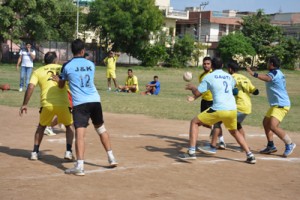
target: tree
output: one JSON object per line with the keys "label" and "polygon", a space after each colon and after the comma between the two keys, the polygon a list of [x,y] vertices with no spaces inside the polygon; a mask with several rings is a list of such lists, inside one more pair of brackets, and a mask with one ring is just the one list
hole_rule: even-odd
{"label": "tree", "polygon": [[259,55],[265,58],[269,57],[271,55],[275,55],[282,59],[285,51],[284,46],[284,38],[282,30],[280,27],[272,25],[268,16],[264,14],[263,10],[258,10],[257,15],[243,17],[242,27],[243,25],[242,33],[250,39],[251,43],[258,55]]}
{"label": "tree", "polygon": [[221,59],[222,58],[224,62],[228,62],[231,59],[237,54],[241,55],[244,57],[249,56],[247,55],[253,56],[256,54],[255,49],[252,47],[251,42],[250,40],[241,33],[237,32],[238,33],[230,33],[229,35],[222,37],[220,41],[219,42],[217,49],[221,55]]}
{"label": "tree", "polygon": [[64,40],[62,41],[70,40],[74,38],[76,19],[76,6],[69,0],[28,0],[26,1],[14,0],[4,1],[0,6],[0,43],[2,43],[9,39],[18,42],[22,39],[35,41],[50,40]]}
{"label": "tree", "polygon": [[87,18],[87,23],[91,28],[100,30],[100,39],[107,41],[111,41],[115,50],[126,52],[135,57],[139,57],[141,51],[149,42],[149,36],[161,29],[163,21],[163,16],[160,10],[155,5],[155,0],[96,0],[90,4],[90,12]]}
{"label": "tree", "polygon": [[187,63],[191,58],[192,54],[194,50],[194,40],[193,36],[187,34],[182,37],[184,38],[177,38],[175,43],[173,47],[168,49],[168,52],[169,56],[166,60],[166,64],[170,66],[178,67],[182,66],[185,66],[189,63]]}

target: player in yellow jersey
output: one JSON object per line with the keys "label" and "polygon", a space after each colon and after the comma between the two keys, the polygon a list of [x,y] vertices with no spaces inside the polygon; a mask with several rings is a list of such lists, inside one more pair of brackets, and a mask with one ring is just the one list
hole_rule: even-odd
{"label": "player in yellow jersey", "polygon": [[[213,98],[212,94],[210,90],[208,90],[201,95],[200,112],[203,112],[209,108],[213,105]],[[222,134],[221,123],[217,123],[212,127],[207,125],[203,125],[203,126],[208,128],[211,129],[211,138],[214,133],[216,133],[219,137],[219,148],[221,149],[225,149],[226,145],[224,141],[224,138]],[[212,68],[212,61],[211,57],[204,57],[203,60],[203,68],[204,72],[199,75],[199,83],[201,83],[205,76],[209,74],[213,71]],[[195,96],[190,99],[187,99],[190,101],[196,99],[197,97],[196,98]]]}
{"label": "player in yellow jersey", "polygon": [[139,92],[138,79],[134,74],[133,76],[133,72],[132,69],[128,69],[128,77],[127,77],[125,82],[125,86],[120,85],[119,87],[118,85],[118,87],[120,91],[120,92],[137,93]]}
{"label": "player in yellow jersey", "polygon": [[61,66],[57,64],[57,56],[55,52],[49,52],[45,54],[44,60],[46,65],[35,70],[32,75],[28,87],[24,96],[23,104],[21,107],[19,113],[21,117],[24,112],[27,113],[27,105],[30,99],[35,88],[38,84],[40,88],[40,105],[41,103],[39,124],[36,130],[34,138],[34,147],[31,153],[31,160],[38,160],[39,154],[39,148],[43,138],[46,126],[50,126],[52,120],[54,116],[57,116],[57,122],[65,125],[66,129],[66,142],[67,150],[65,153],[64,159],[71,160],[73,159],[72,150],[72,146],[74,135],[73,130],[70,128],[73,122],[70,105],[68,98],[68,93],[66,87],[60,89],[56,81],[52,79],[52,76],[59,74],[61,70]]}
{"label": "player in yellow jersey", "polygon": [[116,53],[110,50],[108,56],[104,59],[104,63],[107,67],[106,75],[107,79],[108,91],[111,91],[111,80],[112,78],[114,83],[115,89],[117,92],[117,88],[116,71],[116,63],[120,55],[120,53]]}
{"label": "player in yellow jersey", "polygon": [[258,95],[259,91],[252,83],[247,77],[241,74],[237,73],[239,68],[238,64],[235,62],[231,62],[226,66],[228,67],[228,71],[234,78],[236,82],[236,88],[238,89],[238,93],[235,97],[237,106],[237,112],[238,110],[237,117],[237,128],[238,130],[243,136],[245,139],[245,133],[243,129],[241,124],[244,120],[248,114],[252,113],[252,106],[251,99],[250,95],[253,94],[254,95]]}

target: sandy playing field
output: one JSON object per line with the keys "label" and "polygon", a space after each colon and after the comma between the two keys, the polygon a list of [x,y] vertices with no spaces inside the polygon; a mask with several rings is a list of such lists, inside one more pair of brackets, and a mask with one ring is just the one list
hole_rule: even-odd
{"label": "sandy playing field", "polygon": [[[73,162],[66,162],[62,159],[65,151],[65,136],[63,131],[58,129],[56,136],[45,136],[41,146],[42,158],[36,162],[28,159],[33,146],[33,137],[38,119],[38,109],[30,108],[27,114],[21,118],[18,114],[18,108],[0,106],[0,134],[0,199],[7,200],[48,200],[53,199],[76,200],[91,199],[110,200],[175,199],[186,200],[203,199],[207,200],[242,199],[256,200],[265,199],[279,200],[288,198],[293,199],[299,198],[300,192],[300,133],[289,133],[292,139],[298,146],[289,158],[283,158],[284,144],[276,138],[275,143],[279,151],[272,155],[263,155],[256,153],[267,144],[262,128],[245,126],[248,143],[257,159],[257,164],[253,165],[244,163],[246,154],[230,150],[219,150],[215,156],[207,156],[197,152],[198,160],[191,162],[183,162],[176,159],[178,153],[186,151],[188,137],[189,121],[155,119],[141,115],[131,115],[104,113],[106,127],[110,133],[114,152],[119,162],[119,167],[112,169],[108,168],[107,157],[97,135],[91,126],[89,126],[86,140],[87,148],[85,153],[86,159],[85,167],[86,175],[82,177],[64,174],[64,170],[73,166]],[[224,131],[225,140],[229,148],[233,149],[238,146],[228,132]],[[205,141],[209,139],[207,129],[200,127],[199,140]]]}

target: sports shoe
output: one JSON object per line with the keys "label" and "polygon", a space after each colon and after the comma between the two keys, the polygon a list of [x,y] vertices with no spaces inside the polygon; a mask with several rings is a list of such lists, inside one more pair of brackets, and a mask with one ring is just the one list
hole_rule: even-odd
{"label": "sports shoe", "polygon": [[219,147],[218,145],[219,149],[224,149],[222,150],[226,149],[226,145],[225,142],[219,142]]}
{"label": "sports shoe", "polygon": [[290,155],[293,151],[295,149],[296,145],[295,143],[290,143],[292,144],[286,144],[285,146],[285,150],[283,156],[286,157]]}
{"label": "sports shoe", "polygon": [[23,88],[19,88],[19,92],[22,92],[23,90]]}
{"label": "sports shoe", "polygon": [[47,126],[45,130],[44,129],[44,134],[48,136],[52,136],[56,135],[53,131],[51,126]]}
{"label": "sports shoe", "polygon": [[217,151],[215,147],[213,147],[210,145],[208,146],[200,147],[199,145],[197,148],[200,152],[211,155],[216,153],[216,151]]}
{"label": "sports shoe", "polygon": [[111,159],[109,158],[108,160],[110,167],[115,167],[119,164],[118,163],[115,158]]}
{"label": "sports shoe", "polygon": [[30,160],[38,160],[38,153],[36,152],[31,152],[31,155]]}
{"label": "sports shoe", "polygon": [[253,155],[248,157],[247,158],[245,162],[251,164],[255,164],[256,162],[256,160],[254,156]]}
{"label": "sports shoe", "polygon": [[191,154],[190,155],[189,150],[187,153],[179,154],[177,157],[178,159],[183,160],[196,160],[196,156],[195,153]]}
{"label": "sports shoe", "polygon": [[259,152],[262,154],[268,154],[272,153],[277,152],[277,150],[276,146],[272,146],[274,147],[267,146],[267,147]]}
{"label": "sports shoe", "polygon": [[65,174],[73,174],[79,176],[84,176],[85,174],[84,170],[82,168],[78,168],[76,164],[75,164],[73,168],[67,169],[65,170]]}
{"label": "sports shoe", "polygon": [[73,155],[71,151],[66,151],[64,157],[65,161],[66,160],[72,161],[74,159]]}

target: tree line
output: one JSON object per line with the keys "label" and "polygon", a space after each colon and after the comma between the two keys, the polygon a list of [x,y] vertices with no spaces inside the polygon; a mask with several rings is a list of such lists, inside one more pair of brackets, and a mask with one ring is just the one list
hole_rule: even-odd
{"label": "tree line", "polygon": [[[193,35],[186,35],[182,37],[173,38],[163,31],[164,19],[163,13],[155,5],[155,0],[96,0],[89,3],[88,12],[83,12],[83,7],[80,8],[79,27],[79,32],[90,30],[94,31],[98,36],[106,52],[112,46],[114,51],[126,52],[128,54],[141,60],[144,66],[154,66],[160,64],[167,66],[186,66],[192,58],[196,59],[203,55],[202,51],[208,48],[203,44],[197,43]],[[25,1],[13,0],[4,0],[0,6],[0,42],[1,44],[7,40],[11,40],[16,43],[23,41],[33,41],[37,43],[41,41],[51,40],[56,41],[71,41],[76,37],[77,7],[72,0],[29,0]],[[299,61],[300,53],[300,41],[292,37],[284,36],[283,31],[280,27],[271,25],[268,16],[264,14],[263,10],[259,10],[255,15],[247,16],[243,18],[242,29],[221,38],[216,52],[226,61],[238,54],[245,56],[252,56],[259,55],[262,59],[266,59],[269,55],[277,55],[283,62],[285,67],[289,68],[293,68],[295,63]]]}

